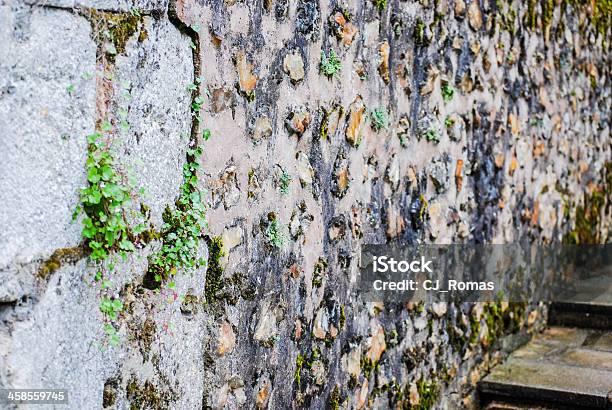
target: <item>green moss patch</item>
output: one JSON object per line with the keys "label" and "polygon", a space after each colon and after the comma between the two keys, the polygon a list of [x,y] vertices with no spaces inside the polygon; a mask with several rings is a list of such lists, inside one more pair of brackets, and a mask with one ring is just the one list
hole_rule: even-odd
{"label": "green moss patch", "polygon": [[147,37],[146,30],[142,29],[143,17],[138,13],[114,13],[104,12],[92,9],[89,13],[90,19],[94,33],[97,33],[98,41],[102,43],[107,43],[102,48],[109,62],[113,65],[116,55],[125,53],[127,41],[140,30],[139,41],[144,41]]}
{"label": "green moss patch", "polygon": [[74,263],[86,256],[86,252],[85,248],[81,246],[77,246],[77,247],[57,249],[51,256],[51,257],[42,263],[37,273],[37,276],[42,279],[47,279],[65,263]]}

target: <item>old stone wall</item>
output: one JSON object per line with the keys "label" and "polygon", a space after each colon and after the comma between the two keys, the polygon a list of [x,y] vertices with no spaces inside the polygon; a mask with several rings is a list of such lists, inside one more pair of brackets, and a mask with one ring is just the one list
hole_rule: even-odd
{"label": "old stone wall", "polygon": [[395,240],[411,243],[609,242],[611,166],[610,1],[537,1],[263,0],[0,0],[0,374],[0,388],[68,388],[70,408],[391,408],[458,408],[479,406],[473,386],[487,370],[546,323],[546,304],[454,303],[393,305],[363,301],[354,284],[362,245]]}

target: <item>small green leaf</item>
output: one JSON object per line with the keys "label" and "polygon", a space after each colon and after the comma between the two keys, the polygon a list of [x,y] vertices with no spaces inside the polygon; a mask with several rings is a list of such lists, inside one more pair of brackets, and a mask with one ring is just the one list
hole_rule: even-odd
{"label": "small green leaf", "polygon": [[135,235],[139,235],[140,234],[146,230],[146,226],[142,223],[137,225],[132,230]]}
{"label": "small green leaf", "polygon": [[126,239],[123,239],[120,243],[119,245],[121,249],[123,249],[127,251],[134,251],[135,249],[135,248],[134,244],[130,241]]}
{"label": "small green leaf", "polygon": [[91,191],[87,197],[87,201],[91,204],[99,204],[102,197],[102,193],[100,191],[96,190],[92,191]]}
{"label": "small green leaf", "polygon": [[100,137],[101,139],[101,134],[97,132],[93,134],[87,136],[87,142],[90,144],[95,144]]}
{"label": "small green leaf", "polygon": [[100,181],[100,175],[98,174],[98,170],[95,168],[90,168],[88,171],[88,181],[94,184]]}
{"label": "small green leaf", "polygon": [[117,50],[113,43],[107,43],[105,47],[106,54],[107,53],[112,55],[116,55],[117,54]]}
{"label": "small green leaf", "polygon": [[107,165],[104,165],[100,170],[101,175],[103,180],[106,181],[110,181],[114,173],[111,167]]}

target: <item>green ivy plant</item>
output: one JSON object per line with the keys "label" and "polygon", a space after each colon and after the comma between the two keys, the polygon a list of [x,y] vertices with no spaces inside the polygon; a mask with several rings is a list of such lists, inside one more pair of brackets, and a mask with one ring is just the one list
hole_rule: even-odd
{"label": "green ivy plant", "polygon": [[[183,167],[183,183],[180,189],[180,195],[175,204],[175,209],[166,208],[162,216],[164,221],[161,234],[163,241],[162,248],[150,260],[149,270],[154,276],[155,282],[167,281],[176,274],[177,268],[194,269],[202,266],[207,262],[202,258],[198,258],[197,254],[201,237],[207,226],[205,215],[205,205],[202,199],[202,195],[197,185],[198,181],[197,172],[200,167],[199,159],[202,153],[202,148],[198,147],[194,149],[189,149],[187,153],[190,159]],[[170,281],[168,286],[173,287],[174,282]],[[209,131],[204,133],[209,135]]]}
{"label": "green ivy plant", "polygon": [[[174,281],[170,280],[176,273],[179,268],[193,270],[205,265],[206,260],[197,257],[200,240],[207,226],[205,215],[205,205],[202,199],[202,194],[199,189],[197,172],[201,167],[199,161],[203,151],[201,147],[197,146],[187,150],[187,161],[183,166],[183,183],[180,188],[179,198],[175,202],[175,208],[166,207],[162,217],[164,222],[161,233],[162,241],[162,248],[150,258],[148,273],[153,279],[156,286],[167,281],[169,288],[174,289]],[[203,95],[195,95],[191,105],[192,115],[197,121],[201,122],[200,112],[205,101]],[[195,81],[187,86],[187,91],[195,93],[203,82],[203,77],[196,77]],[[202,132],[202,140],[207,141],[211,135],[210,130],[206,129]]]}
{"label": "green ivy plant", "polygon": [[[88,150],[86,165],[88,185],[82,189],[80,195],[80,202],[72,216],[76,219],[80,214],[84,214],[82,221],[82,235],[90,252],[90,259],[100,267],[94,278],[96,282],[101,284],[101,288],[104,293],[111,285],[108,277],[114,268],[114,263],[108,262],[111,253],[116,252],[125,260],[128,252],[136,250],[135,243],[139,234],[145,231],[145,224],[139,224],[130,229],[126,216],[131,201],[129,184],[124,183],[125,177],[117,172],[114,159],[109,149],[102,140],[103,135],[100,131],[87,136]],[[112,322],[117,319],[123,308],[123,304],[120,299],[103,296],[100,303],[99,309],[103,315],[104,329],[111,346],[119,344],[120,338]],[[109,131],[113,128],[108,121],[103,121],[100,128],[104,131]]]}
{"label": "green ivy plant", "polygon": [[[87,137],[88,145],[88,156],[86,161],[88,186],[81,190],[80,203],[75,212],[75,217],[84,212],[82,236],[86,239],[86,244],[92,252],[90,256],[93,261],[102,261],[108,258],[110,251],[117,251],[124,259],[127,253],[136,249],[131,238],[125,214],[126,207],[131,201],[128,187],[123,183],[122,177],[115,171],[114,160],[111,154],[101,141],[102,134],[97,132]],[[130,232],[135,235],[144,231],[144,225],[140,224]]]}

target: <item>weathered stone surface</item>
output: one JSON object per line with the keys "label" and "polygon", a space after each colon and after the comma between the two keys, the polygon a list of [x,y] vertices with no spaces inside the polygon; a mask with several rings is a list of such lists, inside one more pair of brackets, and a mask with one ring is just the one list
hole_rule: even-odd
{"label": "weathered stone surface", "polygon": [[236,57],[236,67],[238,72],[239,80],[239,86],[241,91],[245,93],[249,93],[254,91],[258,80],[257,76],[253,74],[253,65],[248,61],[246,56],[243,52],[239,52]]}
{"label": "weathered stone surface", "polygon": [[296,167],[301,185],[304,187],[311,185],[313,181],[313,176],[314,172],[310,164],[310,160],[306,154],[302,152],[298,152],[296,156]]}
{"label": "weathered stone surface", "polygon": [[270,120],[267,116],[263,116],[256,119],[254,128],[252,136],[254,142],[257,143],[261,142],[264,139],[269,137],[272,133],[272,128]]}
{"label": "weathered stone surface", "polygon": [[468,20],[470,25],[473,29],[477,31],[481,29],[483,24],[483,19],[481,10],[478,1],[471,1],[468,7]]}
{"label": "weathered stone surface", "polygon": [[285,125],[290,134],[298,137],[302,136],[310,124],[311,118],[307,108],[303,107],[299,107],[290,112],[286,120],[285,121]]}
{"label": "weathered stone surface", "polygon": [[386,349],[386,345],[384,329],[380,326],[372,336],[370,340],[370,348],[366,353],[366,357],[374,363],[378,361]]}
{"label": "weathered stone surface", "polygon": [[219,330],[219,334],[218,347],[217,351],[220,356],[222,356],[234,349],[236,342],[236,337],[230,324],[224,322]]}
{"label": "weathered stone surface", "polygon": [[331,23],[337,38],[340,39],[345,46],[350,46],[358,32],[358,28],[354,24],[347,20],[347,16],[341,12],[337,10],[330,18],[330,23]]}
{"label": "weathered stone surface", "polygon": [[454,8],[455,16],[462,16],[464,13],[466,8],[465,1],[463,0],[459,0],[455,1],[455,5]]}
{"label": "weathered stone surface", "polygon": [[255,329],[254,335],[254,339],[265,344],[269,344],[276,335],[277,331],[276,315],[274,310],[271,306],[270,302],[266,302],[262,307],[261,311],[259,312],[257,325]]}
{"label": "weathered stone surface", "polygon": [[2,156],[0,163],[0,200],[3,210],[0,214],[0,269],[49,257],[55,249],[75,246],[81,242],[81,225],[72,221],[72,214],[76,207],[80,190],[85,182],[86,134],[93,132],[95,121],[95,79],[82,79],[82,73],[95,73],[95,45],[90,37],[90,25],[85,19],[65,11],[37,8],[25,19],[28,9],[1,4],[0,24],[0,149]]}
{"label": "weathered stone surface", "polygon": [[389,58],[390,48],[389,43],[385,41],[380,46],[379,50],[380,60],[379,67],[379,72],[381,76],[385,83],[387,83],[390,81],[389,64]]}
{"label": "weathered stone surface", "polygon": [[[90,348],[102,337],[98,314],[90,308],[97,305],[96,289],[88,286],[84,279],[92,273],[87,271],[85,260],[75,266],[61,269],[50,282],[39,303],[34,306],[25,306],[25,318],[8,318],[12,323],[11,338],[5,329],[2,333],[4,342],[2,352],[2,376],[4,380],[9,379],[12,388],[25,388],[36,385],[48,385],[52,388],[61,385],[72,391],[70,399],[72,406],[84,408],[94,406],[100,402],[105,378],[110,376],[116,367],[116,352]],[[88,366],[82,366],[83,360],[87,360]],[[89,385],[89,393],[84,393]],[[81,303],[73,303],[77,299]]]}
{"label": "weathered stone surface", "polygon": [[361,142],[363,127],[364,129],[365,111],[365,106],[361,97],[358,95],[349,108],[348,117],[347,127],[345,133],[347,141],[353,146],[357,145]]}
{"label": "weathered stone surface", "polygon": [[305,74],[304,69],[304,64],[301,56],[298,50],[294,50],[286,55],[284,59],[283,67],[286,73],[288,73],[292,82],[296,83],[303,79]]}

